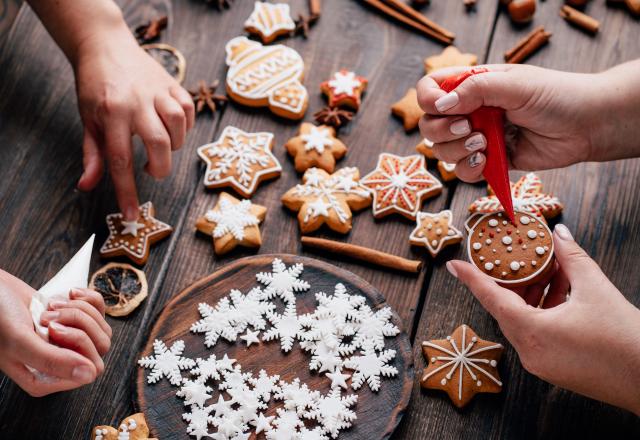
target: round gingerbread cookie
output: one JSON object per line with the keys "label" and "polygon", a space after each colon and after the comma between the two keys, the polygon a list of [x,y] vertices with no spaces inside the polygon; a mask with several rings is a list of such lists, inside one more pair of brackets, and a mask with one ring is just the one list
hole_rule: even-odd
{"label": "round gingerbread cookie", "polygon": [[509,287],[518,287],[530,285],[539,281],[553,266],[553,242],[551,232],[546,224],[533,216],[522,212],[515,212],[515,223],[511,223],[503,212],[482,215],[470,229],[467,244],[469,259],[473,264],[500,284]]}

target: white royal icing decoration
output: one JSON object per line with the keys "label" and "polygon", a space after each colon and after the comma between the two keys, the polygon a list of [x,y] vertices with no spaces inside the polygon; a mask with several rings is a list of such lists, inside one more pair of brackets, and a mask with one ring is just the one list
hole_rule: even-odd
{"label": "white royal icing decoration", "polygon": [[545,251],[546,250],[542,247],[536,247],[535,251],[536,253],[536,254],[540,255],[544,255]]}
{"label": "white royal icing decoration", "polygon": [[324,153],[325,148],[333,146],[333,141],[330,136],[331,134],[328,129],[320,127],[310,126],[310,132],[305,134],[301,134],[301,138],[304,144],[305,151],[316,150],[320,154]]}
{"label": "white royal icing decoration", "polygon": [[520,223],[523,225],[528,225],[530,222],[530,218],[526,216],[521,216],[520,219]]}
{"label": "white royal icing decoration", "polygon": [[176,341],[169,349],[161,340],[156,339],[153,344],[154,350],[154,355],[141,358],[138,362],[139,365],[147,369],[152,369],[151,373],[146,377],[149,384],[154,383],[163,377],[166,377],[172,385],[180,385],[183,379],[180,371],[196,366],[192,359],[181,357],[186,344],[181,340]]}
{"label": "white royal icing decoration", "polygon": [[355,93],[355,89],[361,86],[361,81],[357,79],[356,74],[353,72],[347,71],[349,72],[336,72],[333,77],[328,83],[332,90],[335,95],[345,94],[349,95],[353,95]]}
{"label": "white royal icing decoration", "polygon": [[146,226],[143,224],[139,223],[136,221],[128,221],[122,220],[121,222],[124,227],[121,233],[122,235],[126,235],[128,234],[133,236],[136,237],[137,235],[138,230],[143,228]]}
{"label": "white royal icing decoration", "polygon": [[254,10],[250,16],[246,21],[244,25],[246,27],[254,28],[260,32],[264,37],[269,37],[280,31],[291,31],[295,29],[295,24],[290,14],[290,8],[288,4],[280,3],[272,4],[260,1],[256,1],[254,5]]}
{"label": "white royal icing decoration", "polygon": [[227,199],[220,199],[220,209],[214,210],[209,210],[205,215],[206,220],[217,224],[212,234],[214,238],[219,238],[227,234],[232,234],[235,239],[240,241],[244,239],[245,233],[245,228],[249,226],[255,226],[259,224],[258,218],[250,212],[252,203],[248,200],[243,200],[239,203],[234,203]]}
{"label": "white royal icing decoration", "polygon": [[535,239],[537,236],[537,234],[535,230],[529,230],[527,233],[528,238],[533,239]]}
{"label": "white royal icing decoration", "polygon": [[507,236],[504,236],[501,241],[504,245],[508,245],[512,244],[512,240],[511,237]]}
{"label": "white royal icing decoration", "polygon": [[515,261],[513,261],[510,263],[510,267],[512,271],[518,271],[520,268],[520,263]]}

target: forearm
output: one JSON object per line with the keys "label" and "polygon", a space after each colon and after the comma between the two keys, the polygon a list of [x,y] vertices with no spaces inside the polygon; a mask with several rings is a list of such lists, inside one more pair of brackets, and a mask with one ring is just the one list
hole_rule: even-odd
{"label": "forearm", "polygon": [[27,0],[56,42],[63,51],[71,63],[75,65],[79,54],[84,46],[88,43],[102,39],[105,43],[117,36],[124,38],[133,38],[125,22],[118,6],[111,0]]}
{"label": "forearm", "polygon": [[640,123],[640,73],[640,59],[623,64],[597,75],[593,85],[597,89],[591,91],[593,96],[592,110],[597,113],[594,118],[595,123],[591,129],[592,160],[604,161],[636,157],[640,157],[640,136],[638,136],[638,127]]}

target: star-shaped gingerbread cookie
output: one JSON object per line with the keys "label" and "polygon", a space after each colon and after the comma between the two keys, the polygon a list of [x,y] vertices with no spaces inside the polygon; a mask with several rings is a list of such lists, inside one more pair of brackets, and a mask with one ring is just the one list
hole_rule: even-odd
{"label": "star-shaped gingerbread cookie", "polygon": [[[453,180],[457,178],[455,171],[456,164],[442,161],[438,159],[437,166],[440,173],[441,177],[443,181],[448,182]],[[416,146],[416,150],[422,154],[428,159],[436,159],[433,150],[433,142],[426,138],[425,138]]]}
{"label": "star-shaped gingerbread cookie", "polygon": [[273,134],[265,132],[248,133],[231,126],[227,126],[217,141],[213,143],[203,145],[197,149],[198,156],[206,163],[207,167],[205,172],[204,183],[207,188],[231,187],[241,195],[248,198],[253,194],[259,183],[265,180],[274,178],[279,176],[281,172],[281,165],[272,153],[273,141]]}
{"label": "star-shaped gingerbread cookie", "polygon": [[335,169],[336,160],[341,159],[346,154],[347,148],[336,136],[335,129],[331,127],[323,125],[319,126],[309,123],[303,123],[300,128],[299,135],[291,139],[284,145],[290,155],[294,157],[295,167],[296,171],[302,172],[312,167],[318,167],[330,173]]}
{"label": "star-shaped gingerbread cookie", "polygon": [[139,207],[139,218],[134,221],[125,221],[122,213],[116,213],[107,215],[106,220],[109,231],[109,235],[107,239],[100,249],[100,255],[105,258],[124,256],[139,265],[144,265],[149,257],[150,246],[170,235],[172,231],[172,227],[154,218],[155,212],[153,204],[149,201]]}
{"label": "star-shaped gingerbread cookie", "polygon": [[361,103],[361,97],[368,84],[368,79],[357,75],[353,72],[344,69],[334,73],[330,80],[321,83],[321,91],[328,96],[328,102],[330,107],[347,107],[357,111]]}
{"label": "star-shaped gingerbread cookie", "polygon": [[398,213],[414,221],[417,213],[421,206],[424,199],[435,196],[442,191],[442,184],[426,170],[425,158],[421,155],[412,155],[403,157],[388,153],[381,153],[376,168],[361,180],[362,185],[369,189],[373,196],[373,214],[377,219],[393,213]]}
{"label": "star-shaped gingerbread cookie", "polygon": [[346,233],[352,229],[352,211],[357,211],[368,207],[371,203],[371,197],[368,190],[359,183],[359,169],[352,167],[347,167],[330,174],[319,168],[309,168],[303,176],[303,183],[292,188],[283,195],[282,202],[288,208],[294,211],[299,211],[298,220],[302,234],[313,232],[326,223],[329,228],[341,233]]}
{"label": "star-shaped gingerbread cookie", "polygon": [[446,391],[455,407],[463,408],[477,393],[499,393],[503,386],[496,368],[504,347],[500,344],[480,339],[471,328],[466,325],[461,325],[447,339],[426,341],[422,343],[423,353],[429,364],[423,373],[421,384],[422,388],[441,390]]}
{"label": "star-shaped gingerbread cookie", "polygon": [[403,98],[392,105],[391,110],[392,114],[402,119],[404,128],[406,132],[410,132],[418,127],[420,118],[424,115],[424,111],[419,107],[417,99],[417,92],[415,88],[410,88],[406,93]]}
{"label": "star-shaped gingerbread cookie", "polygon": [[438,213],[434,213],[418,212],[416,220],[416,228],[410,233],[410,243],[415,246],[425,246],[433,258],[445,247],[454,244],[460,243],[463,238],[462,233],[452,225],[453,221],[452,211],[445,210]]}
{"label": "star-shaped gingerbread cookie", "polygon": [[448,46],[441,54],[428,57],[424,60],[425,72],[428,74],[444,68],[456,66],[475,66],[477,63],[477,56],[469,53],[461,53],[455,46]]}
{"label": "star-shaped gingerbread cookie", "polygon": [[260,37],[264,44],[268,44],[272,42],[280,36],[289,34],[296,29],[296,25],[291,16],[290,11],[290,6],[285,3],[279,3],[273,4],[260,1],[256,1],[254,5],[254,10],[244,25],[246,31]]}
{"label": "star-shaped gingerbread cookie", "polygon": [[217,255],[222,255],[230,251],[239,245],[245,247],[258,248],[262,243],[259,225],[265,218],[267,207],[251,203],[249,200],[239,200],[223,191],[219,196],[216,206],[197,219],[196,226],[197,230],[213,238],[214,250]]}
{"label": "star-shaped gingerbread cookie", "polygon": [[119,440],[123,439],[134,440],[158,440],[154,438],[149,438],[150,432],[143,413],[137,413],[127,417],[122,421],[117,430],[113,427],[104,425],[96,426],[92,431],[92,440]]}

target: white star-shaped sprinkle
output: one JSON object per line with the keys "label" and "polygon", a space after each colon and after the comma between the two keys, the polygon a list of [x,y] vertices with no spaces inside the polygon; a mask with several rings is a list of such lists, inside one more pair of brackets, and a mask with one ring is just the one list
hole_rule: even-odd
{"label": "white star-shaped sprinkle", "polygon": [[253,344],[254,343],[259,343],[259,339],[258,337],[259,331],[252,331],[248,329],[247,330],[245,334],[240,336],[240,340],[241,339],[245,341],[247,346],[249,346]]}
{"label": "white star-shaped sprinkle", "polygon": [[128,221],[122,220],[122,222],[121,222],[124,227],[121,233],[123,235],[129,234],[135,237],[137,236],[137,231],[145,227],[145,225],[137,222],[138,221]]}
{"label": "white star-shaped sprinkle", "polygon": [[350,375],[341,373],[340,369],[337,369],[333,372],[326,373],[326,376],[332,381],[331,388],[340,387],[347,389],[348,387],[346,380],[352,376]]}

